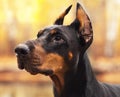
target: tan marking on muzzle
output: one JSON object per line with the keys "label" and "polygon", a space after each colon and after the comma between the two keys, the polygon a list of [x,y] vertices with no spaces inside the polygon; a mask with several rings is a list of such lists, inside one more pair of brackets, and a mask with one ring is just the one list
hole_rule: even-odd
{"label": "tan marking on muzzle", "polygon": [[32,56],[30,57],[33,57],[33,61],[35,59],[39,59],[39,63],[40,65],[43,64],[44,60],[45,60],[46,52],[42,47],[43,46],[37,45],[35,45],[35,48],[33,52],[32,51]]}
{"label": "tan marking on muzzle", "polygon": [[45,70],[52,70],[53,71],[53,75],[50,75],[53,81],[57,88],[57,89],[59,93],[64,85],[64,77],[65,73],[68,69],[68,66],[67,68],[68,65],[66,65],[63,57],[59,55],[54,53],[50,53],[49,55],[48,53],[43,64],[41,64],[43,65],[39,67],[40,69]]}
{"label": "tan marking on muzzle", "polygon": [[43,48],[38,46],[35,46],[35,49],[34,54],[40,57],[40,62],[41,60],[40,64],[42,65],[37,66],[37,69],[44,71],[48,70],[52,70],[54,72],[52,73],[54,74],[50,75],[52,79],[53,80],[55,85],[58,86],[58,91],[61,90],[61,87],[64,86],[64,78],[63,80],[66,71],[68,70],[68,64],[67,66],[63,57],[57,54],[53,53],[49,53],[49,54],[45,52]]}
{"label": "tan marking on muzzle", "polygon": [[60,56],[60,55],[52,53],[48,54],[47,54],[43,63],[41,67],[40,65],[40,69],[44,70],[45,69],[49,69],[54,70],[52,71],[56,74],[57,73],[64,73],[65,72],[67,68],[66,67],[65,62],[63,58],[63,57]]}

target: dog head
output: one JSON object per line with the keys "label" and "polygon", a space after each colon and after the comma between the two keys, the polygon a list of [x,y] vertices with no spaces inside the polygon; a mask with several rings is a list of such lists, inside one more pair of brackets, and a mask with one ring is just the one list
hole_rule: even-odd
{"label": "dog head", "polygon": [[77,3],[76,18],[70,25],[63,25],[62,26],[65,15],[68,13],[72,6],[70,6],[66,9],[64,13],[63,12],[55,22],[53,26],[47,27],[39,31],[37,35],[37,39],[33,40],[29,40],[23,43],[18,45],[15,49],[15,51],[17,55],[18,66],[20,69],[24,69],[31,73],[32,74],[37,74],[39,73],[47,75],[59,74],[63,74],[69,70],[75,67],[74,65],[77,64],[78,58],[79,55],[83,55],[92,42],[93,38],[93,33],[91,24],[90,20],[88,16],[84,10],[79,3]]}

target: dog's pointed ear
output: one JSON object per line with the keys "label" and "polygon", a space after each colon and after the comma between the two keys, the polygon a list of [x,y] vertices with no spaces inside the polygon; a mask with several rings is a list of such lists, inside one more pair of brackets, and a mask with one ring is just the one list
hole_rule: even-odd
{"label": "dog's pointed ear", "polygon": [[78,33],[78,36],[80,40],[80,44],[83,46],[90,47],[88,46],[92,43],[93,37],[93,32],[91,22],[88,16],[85,11],[79,3],[77,3],[76,15],[76,19],[72,22],[70,26],[74,28]]}
{"label": "dog's pointed ear", "polygon": [[54,24],[58,25],[62,25],[64,20],[64,18],[68,13],[70,10],[72,6],[71,4],[59,17],[54,23]]}

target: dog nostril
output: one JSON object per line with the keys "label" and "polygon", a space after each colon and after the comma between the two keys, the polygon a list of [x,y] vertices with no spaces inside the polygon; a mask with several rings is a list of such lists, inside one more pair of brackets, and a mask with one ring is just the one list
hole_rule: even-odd
{"label": "dog nostril", "polygon": [[28,54],[29,52],[30,51],[28,46],[24,44],[19,44],[15,49],[15,53],[19,55],[21,54],[24,55]]}

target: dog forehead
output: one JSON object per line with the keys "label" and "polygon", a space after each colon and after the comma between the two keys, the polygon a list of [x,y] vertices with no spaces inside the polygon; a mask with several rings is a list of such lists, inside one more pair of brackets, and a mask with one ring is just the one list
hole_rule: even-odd
{"label": "dog forehead", "polygon": [[74,36],[72,35],[76,34],[74,30],[75,29],[70,28],[72,27],[61,25],[51,25],[53,26],[49,26],[45,28],[44,27],[44,31],[48,33],[53,33],[59,31],[61,34],[69,36]]}
{"label": "dog forehead", "polygon": [[[67,41],[71,41],[77,42],[77,34],[75,30],[68,25],[64,26],[66,25],[54,25],[46,27],[40,32],[42,34],[39,34],[43,36],[39,38],[45,37],[44,38],[44,40],[46,36],[47,37],[49,35],[56,34],[54,33],[59,33],[64,36],[64,39],[65,37]],[[70,43],[71,43],[72,42],[70,42]]]}

